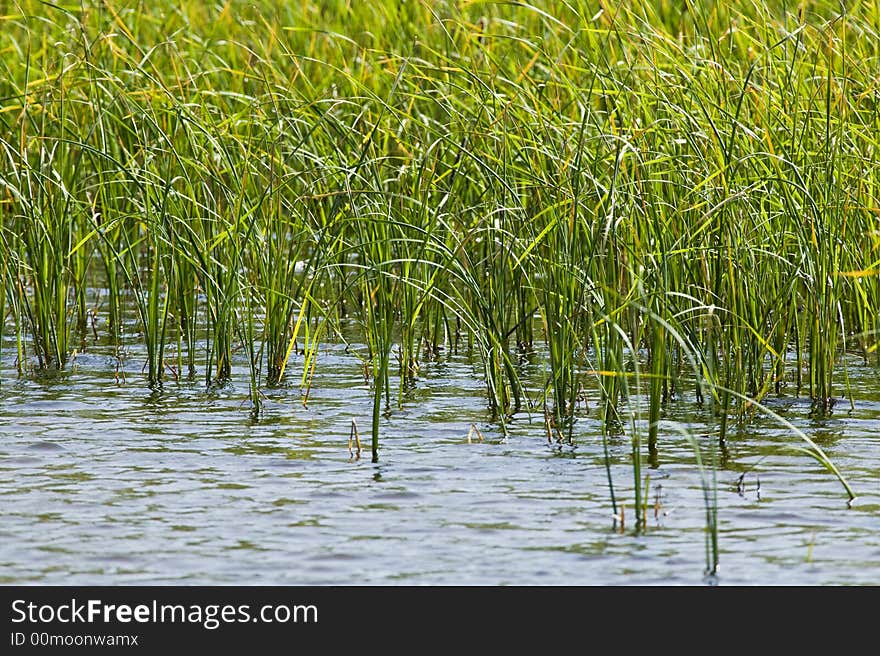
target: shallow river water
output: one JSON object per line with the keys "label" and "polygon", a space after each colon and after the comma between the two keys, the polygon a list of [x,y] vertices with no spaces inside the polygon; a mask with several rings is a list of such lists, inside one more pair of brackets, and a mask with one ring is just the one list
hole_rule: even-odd
{"label": "shallow river water", "polygon": [[[417,386],[383,422],[379,464],[350,456],[348,441],[353,418],[367,447],[371,401],[357,358],[332,345],[321,356],[307,406],[302,403],[298,386],[269,390],[261,418],[250,418],[244,371],[231,386],[208,392],[201,383],[169,383],[156,392],[144,387],[137,356],[128,360],[126,383],[117,382],[112,356],[99,350],[78,355],[70,370],[57,376],[17,376],[7,347],[0,371],[0,580],[4,584],[107,584],[488,585],[880,585],[880,387],[877,369],[854,365],[850,371],[856,409],[840,402],[831,416],[814,420],[804,399],[772,398],[767,403],[819,443],[859,496],[850,508],[842,485],[811,457],[789,448],[806,444],[778,422],[760,417],[716,453],[719,566],[717,578],[706,578],[706,506],[693,446],[676,426],[694,432],[707,460],[713,451],[700,414],[685,399],[668,409],[656,458],[645,457],[649,502],[646,528],[635,532],[629,437],[612,437],[609,443],[614,491],[624,510],[623,526],[613,518],[600,426],[593,410],[576,424],[573,444],[548,444],[542,415],[514,417],[507,438],[488,417],[477,365],[462,358],[425,366]],[[474,423],[485,439],[467,438]]]}

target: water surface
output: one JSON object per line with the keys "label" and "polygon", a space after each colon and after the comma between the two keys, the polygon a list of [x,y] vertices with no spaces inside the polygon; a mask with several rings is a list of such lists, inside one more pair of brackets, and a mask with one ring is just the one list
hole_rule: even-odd
{"label": "water surface", "polygon": [[[779,422],[758,418],[722,450],[713,449],[706,416],[685,398],[668,409],[655,458],[644,454],[649,494],[648,521],[644,531],[634,531],[633,486],[629,436],[613,437],[609,443],[615,498],[623,507],[623,526],[614,519],[600,427],[594,410],[577,421],[573,444],[548,443],[542,415],[522,413],[511,421],[507,437],[488,416],[477,364],[462,356],[424,366],[419,382],[383,422],[380,464],[349,452],[350,422],[357,421],[367,447],[371,401],[358,359],[332,344],[322,353],[307,405],[303,404],[296,371],[289,386],[266,391],[266,406],[259,420],[250,417],[244,371],[237,372],[237,383],[209,392],[200,381],[168,383],[158,390],[145,388],[136,351],[125,363],[125,383],[117,379],[112,353],[98,348],[78,355],[68,373],[18,377],[6,350],[0,375],[0,582],[8,584],[68,584],[527,585],[706,585],[706,509],[703,484],[692,444],[672,423],[695,434],[706,460],[713,456],[719,523],[720,569],[714,583],[734,585],[876,585],[880,583],[880,390],[876,369],[856,365],[850,370],[856,409],[840,403],[830,417],[811,418],[806,401],[785,396],[767,402],[822,446],[860,496],[852,508],[840,483],[809,456],[790,449],[803,443]],[[467,437],[472,423],[480,429],[485,441]]]}

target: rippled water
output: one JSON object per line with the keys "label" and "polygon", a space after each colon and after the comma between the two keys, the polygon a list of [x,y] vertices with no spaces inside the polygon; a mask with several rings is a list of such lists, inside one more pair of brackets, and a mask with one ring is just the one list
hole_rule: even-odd
{"label": "rippled water", "polygon": [[[602,441],[595,412],[577,422],[573,445],[548,444],[542,417],[521,415],[512,422],[508,439],[488,419],[476,364],[463,358],[427,365],[417,386],[383,423],[380,464],[350,457],[348,441],[352,418],[368,433],[371,402],[358,359],[332,344],[322,353],[307,407],[296,386],[268,391],[263,417],[250,419],[245,374],[223,389],[207,392],[201,383],[166,384],[159,392],[144,387],[136,354],[128,360],[126,384],[117,383],[110,351],[80,354],[69,372],[49,377],[17,377],[6,349],[0,371],[0,583],[97,584],[392,584],[703,585],[706,564],[704,496],[692,444],[670,424],[661,431],[658,456],[642,470],[649,474],[650,506],[646,531],[632,531],[633,488],[629,438],[617,436],[610,443],[615,494],[624,504],[624,526],[614,523]],[[769,403],[824,448],[860,496],[851,509],[841,484],[810,457],[789,449],[800,440],[774,421],[760,418],[716,455],[720,566],[717,583],[736,585],[875,585],[880,583],[880,385],[876,369],[856,366],[850,372],[857,407],[840,404],[830,418],[810,419],[804,400],[774,399]],[[704,427],[692,404],[681,400],[666,417],[700,435]],[[486,440],[467,442],[472,422],[480,428]],[[703,456],[711,454],[708,438],[702,437]]]}

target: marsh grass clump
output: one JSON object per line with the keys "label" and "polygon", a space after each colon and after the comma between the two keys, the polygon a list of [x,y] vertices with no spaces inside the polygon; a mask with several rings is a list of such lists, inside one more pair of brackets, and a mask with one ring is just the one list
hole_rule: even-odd
{"label": "marsh grass clump", "polygon": [[[153,386],[200,376],[208,387],[230,382],[234,357],[246,360],[250,403],[258,416],[264,389],[298,377],[306,399],[322,342],[348,321],[360,326],[372,396],[372,455],[377,460],[382,418],[417,384],[421,360],[469,350],[480,362],[488,408],[503,428],[511,415],[541,406],[554,430],[570,439],[586,389],[610,436],[630,434],[636,464],[657,450],[664,405],[688,394],[715,413],[720,443],[770,394],[805,395],[817,414],[828,413],[847,389],[840,356],[852,350],[876,364],[880,308],[878,166],[880,123],[880,14],[875,4],[736,2],[717,5],[659,2],[592,6],[551,0],[533,3],[285,3],[231,1],[223,5],[95,2],[66,6],[21,0],[0,11],[0,219],[4,336],[15,343],[19,370],[64,367],[74,349],[88,348],[85,332],[101,326],[116,345],[136,339],[146,344],[145,382]],[[542,390],[531,398],[517,363],[540,343],[547,357]],[[123,313],[134,307],[138,330],[125,333]],[[645,443],[631,427],[646,418]],[[645,397],[634,418],[629,400]]]}

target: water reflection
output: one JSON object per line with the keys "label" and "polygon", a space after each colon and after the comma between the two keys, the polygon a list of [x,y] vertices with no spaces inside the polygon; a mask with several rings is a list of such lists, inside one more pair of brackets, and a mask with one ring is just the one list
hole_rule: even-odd
{"label": "water reflection", "polygon": [[[541,412],[522,412],[509,422],[507,436],[488,416],[477,364],[461,356],[425,362],[417,380],[383,422],[379,465],[348,450],[352,419],[368,427],[372,403],[356,357],[339,348],[323,353],[306,408],[297,385],[279,385],[267,391],[265,412],[252,419],[246,405],[247,385],[234,383],[207,391],[197,382],[171,382],[151,390],[142,387],[137,349],[131,349],[124,364],[127,384],[116,384],[112,346],[80,357],[72,371],[17,379],[11,361],[0,367],[0,555],[2,583],[163,584],[176,583],[345,584],[827,584],[880,582],[880,452],[877,448],[880,408],[875,369],[850,370],[857,408],[811,418],[808,403],[781,397],[768,401],[831,456],[861,496],[851,510],[837,480],[808,456],[791,449],[803,442],[778,422],[758,417],[719,445],[713,415],[685,399],[664,409],[666,420],[697,436],[700,452],[716,479],[722,575],[704,579],[706,499],[692,443],[679,431],[661,429],[656,445],[648,445],[644,421],[641,478],[635,481],[630,426],[607,438],[607,457],[596,412],[581,414],[569,442],[548,442]],[[541,389],[543,372],[525,356],[520,368],[528,389]],[[635,486],[639,486],[646,524],[635,532]],[[611,486],[625,522],[612,520]],[[485,437],[467,440],[472,424]],[[246,381],[246,371],[237,368],[233,380]]]}

